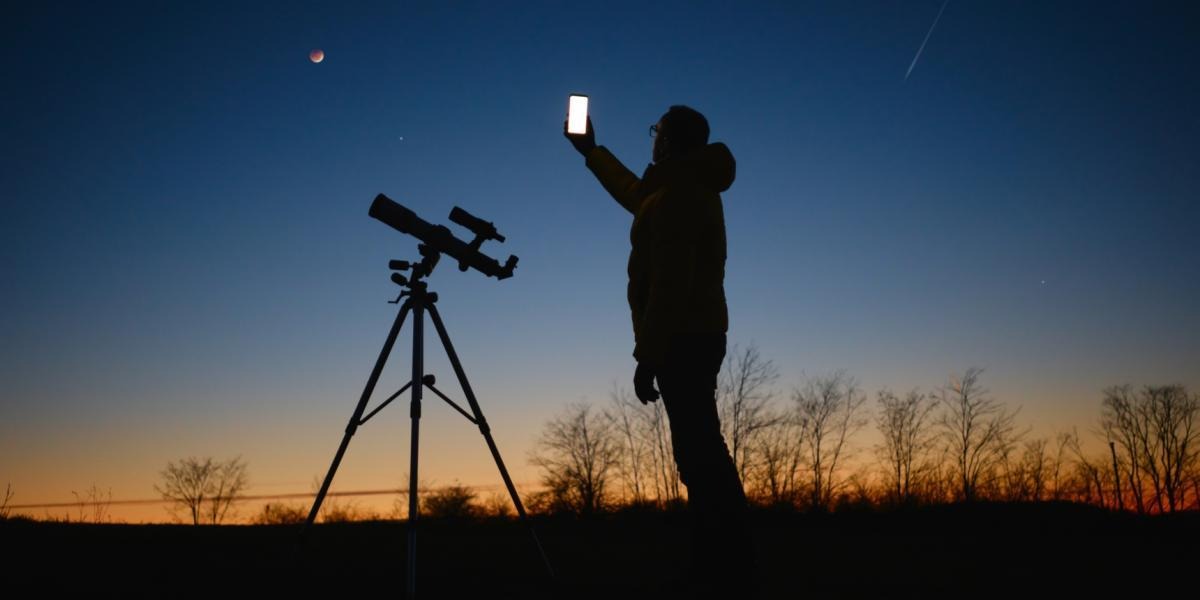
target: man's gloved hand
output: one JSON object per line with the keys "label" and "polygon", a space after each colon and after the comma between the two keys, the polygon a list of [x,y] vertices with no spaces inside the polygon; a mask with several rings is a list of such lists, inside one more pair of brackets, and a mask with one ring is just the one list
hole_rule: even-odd
{"label": "man's gloved hand", "polygon": [[567,132],[568,122],[564,120],[564,135],[571,143],[580,154],[586,157],[589,152],[596,147],[594,130],[589,116],[587,119],[586,133],[582,134],[572,134]]}
{"label": "man's gloved hand", "polygon": [[655,401],[659,398],[659,393],[654,387],[654,381],[656,374],[652,368],[645,363],[639,362],[635,371],[634,378],[634,388],[635,394],[640,401],[644,404]]}

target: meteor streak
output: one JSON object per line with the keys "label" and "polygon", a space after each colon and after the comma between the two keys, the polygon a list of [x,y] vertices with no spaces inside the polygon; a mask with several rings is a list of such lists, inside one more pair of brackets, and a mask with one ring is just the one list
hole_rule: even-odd
{"label": "meteor streak", "polygon": [[905,76],[905,81],[906,81],[916,65],[940,18],[949,0],[944,0],[944,1],[928,32],[918,50]]}

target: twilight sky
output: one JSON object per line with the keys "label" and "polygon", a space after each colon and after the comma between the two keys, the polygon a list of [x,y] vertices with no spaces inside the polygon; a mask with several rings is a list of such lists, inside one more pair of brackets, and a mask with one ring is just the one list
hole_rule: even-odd
{"label": "twilight sky", "polygon": [[[845,368],[868,390],[933,388],[970,366],[986,367],[983,383],[1039,434],[1094,424],[1106,385],[1179,383],[1200,389],[1200,167],[1200,11],[1190,2],[951,1],[907,82],[903,77],[942,2],[659,3],[405,2],[256,6],[239,3],[31,3],[7,10],[2,25],[0,275],[0,484],[12,483],[17,503],[62,502],[95,483],[120,499],[153,498],[157,473],[170,460],[188,456],[244,456],[257,494],[303,492],[325,470],[395,312],[387,260],[415,256],[415,241],[366,216],[372,197],[381,191],[436,224],[457,204],[496,224],[509,242],[484,246],[495,257],[520,256],[517,276],[501,282],[443,264],[431,279],[441,310],[516,480],[536,481],[525,459],[542,423],[571,401],[599,402],[632,375],[632,336],[624,294],[629,218],[604,192],[560,133],[569,92],[589,93],[598,140],[639,173],[651,156],[647,128],[673,103],[698,108],[738,159],[738,179],[724,197],[729,245],[726,285],[733,343],[754,343],[781,367],[780,395],[809,375]],[[500,483],[477,430],[446,407],[429,403],[422,426],[422,478],[430,483]],[[407,471],[407,407],[399,403],[359,431],[334,485],[342,490],[398,487]],[[379,390],[388,393],[403,383],[410,359],[405,335]],[[431,345],[428,370],[461,399],[438,347]],[[114,513],[130,520],[166,518],[160,506]],[[307,60],[314,47],[326,51],[320,65]]]}

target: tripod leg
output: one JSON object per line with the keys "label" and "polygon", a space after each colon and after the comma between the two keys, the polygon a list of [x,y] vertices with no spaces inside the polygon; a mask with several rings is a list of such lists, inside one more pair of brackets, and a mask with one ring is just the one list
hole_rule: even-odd
{"label": "tripod leg", "polygon": [[[521,501],[491,433],[490,427],[484,417],[435,304],[428,304],[428,311],[476,420],[480,431],[484,437],[517,511],[519,518],[526,523],[542,560],[552,580],[555,576],[554,571]],[[414,384],[414,388],[421,386]]]}
{"label": "tripod leg", "polygon": [[411,421],[408,522],[406,528],[408,533],[406,591],[406,599],[412,600],[416,599],[416,531],[418,515],[418,475],[419,425],[421,414],[421,401],[423,389],[422,381],[423,375],[423,333],[425,298],[422,292],[414,301],[412,376],[410,415]]}
{"label": "tripod leg", "polygon": [[406,301],[402,306],[387,337],[355,410],[346,428],[344,436],[322,485],[316,497],[305,524],[305,530],[314,523],[320,508],[342,459],[351,438],[355,433],[359,425],[366,407],[410,309],[410,302]]}

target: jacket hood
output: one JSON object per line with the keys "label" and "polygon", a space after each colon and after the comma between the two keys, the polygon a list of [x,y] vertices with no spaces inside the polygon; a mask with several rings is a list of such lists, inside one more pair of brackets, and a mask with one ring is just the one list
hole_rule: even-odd
{"label": "jacket hood", "polygon": [[663,161],[648,168],[647,177],[651,171],[659,171],[664,179],[671,179],[675,176],[682,176],[699,182],[705,187],[717,193],[723,192],[730,188],[736,176],[736,162],[731,152],[725,144],[718,142],[702,147],[682,156]]}
{"label": "jacket hood", "polygon": [[730,188],[736,176],[736,162],[731,152],[725,144],[718,142],[702,147],[682,158],[682,162],[694,164],[695,173],[703,184],[718,193],[723,192]]}

